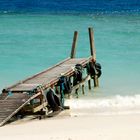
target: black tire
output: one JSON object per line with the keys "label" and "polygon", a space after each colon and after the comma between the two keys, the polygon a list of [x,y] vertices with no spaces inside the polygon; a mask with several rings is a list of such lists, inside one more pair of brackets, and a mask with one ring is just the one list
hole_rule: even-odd
{"label": "black tire", "polygon": [[93,79],[96,74],[94,64],[95,63],[91,62],[89,63],[90,67],[90,74]]}
{"label": "black tire", "polygon": [[60,110],[60,101],[58,96],[54,94],[53,90],[50,89],[47,93],[46,97],[48,102],[48,103],[53,111],[57,111]]}
{"label": "black tire", "polygon": [[102,73],[101,69],[97,68],[96,67],[98,79],[100,77]]}
{"label": "black tire", "polygon": [[101,69],[102,68],[100,63],[95,63],[95,67],[99,69]]}
{"label": "black tire", "polygon": [[95,65],[93,62],[89,62],[89,65],[87,69],[88,73],[88,75],[89,73],[91,77],[93,80],[96,74],[98,78],[100,77],[102,73],[101,69],[101,65],[99,63],[95,63]]}
{"label": "black tire", "polygon": [[73,86],[74,86],[83,80],[83,75],[82,77],[83,73],[82,75],[83,72],[83,68],[81,64],[76,64],[75,67],[76,71],[74,73],[74,77]]}

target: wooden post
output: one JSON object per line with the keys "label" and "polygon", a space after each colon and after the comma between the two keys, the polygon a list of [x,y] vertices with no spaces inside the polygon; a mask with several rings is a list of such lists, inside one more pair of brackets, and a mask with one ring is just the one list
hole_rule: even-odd
{"label": "wooden post", "polygon": [[91,80],[88,80],[88,87],[90,91],[91,89]]}
{"label": "wooden post", "polygon": [[93,28],[89,27],[91,28],[88,28],[89,32],[89,37],[90,45],[91,57],[92,55],[95,61],[96,59],[96,53],[94,43],[94,35]]}
{"label": "wooden post", "polygon": [[78,88],[75,90],[76,98],[79,98],[79,93],[78,92],[79,88]]}
{"label": "wooden post", "polygon": [[84,85],[83,83],[82,88],[82,94],[85,94]]}
{"label": "wooden post", "polygon": [[[96,62],[96,53],[94,43],[94,37],[93,28],[90,27],[89,29],[88,27],[89,33],[90,49],[91,55],[93,57],[93,61]],[[98,78],[95,74],[94,81],[94,87],[98,87],[99,85]]]}
{"label": "wooden post", "polygon": [[97,75],[95,75],[93,82],[94,80],[94,87],[99,87],[99,81]]}
{"label": "wooden post", "polygon": [[76,50],[76,45],[78,36],[78,32],[76,31],[75,30],[74,34],[72,46],[71,52],[71,56],[69,57],[74,58],[75,58]]}
{"label": "wooden post", "polygon": [[88,28],[89,32],[89,36],[90,46],[91,57],[92,55],[95,62],[96,59],[96,55],[94,43],[94,37],[93,28]]}

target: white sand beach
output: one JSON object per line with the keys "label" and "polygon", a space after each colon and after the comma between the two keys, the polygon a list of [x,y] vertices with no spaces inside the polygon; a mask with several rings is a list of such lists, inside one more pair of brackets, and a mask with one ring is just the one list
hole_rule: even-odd
{"label": "white sand beach", "polygon": [[140,138],[140,115],[138,114],[116,115],[88,115],[84,116],[72,115],[74,116],[69,115],[69,113],[62,112],[57,116],[52,118],[48,118],[41,120],[36,119],[29,121],[19,121],[9,124],[6,125],[0,128],[0,140],[31,140],[39,140],[43,139],[48,140],[139,140]]}

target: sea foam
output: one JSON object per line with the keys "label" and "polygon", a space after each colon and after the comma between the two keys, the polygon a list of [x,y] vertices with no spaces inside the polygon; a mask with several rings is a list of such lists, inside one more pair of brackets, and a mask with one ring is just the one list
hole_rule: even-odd
{"label": "sea foam", "polygon": [[125,96],[118,95],[111,97],[97,98],[85,99],[72,99],[67,101],[67,104],[69,104],[73,113],[85,115],[86,114],[117,114],[140,113],[140,95],[129,96]]}

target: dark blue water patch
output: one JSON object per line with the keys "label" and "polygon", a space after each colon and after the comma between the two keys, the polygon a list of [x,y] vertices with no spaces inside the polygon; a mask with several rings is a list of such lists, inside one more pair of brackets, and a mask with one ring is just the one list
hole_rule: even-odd
{"label": "dark blue water patch", "polygon": [[5,13],[8,12],[87,12],[104,11],[140,11],[140,0],[0,0],[0,11]]}

